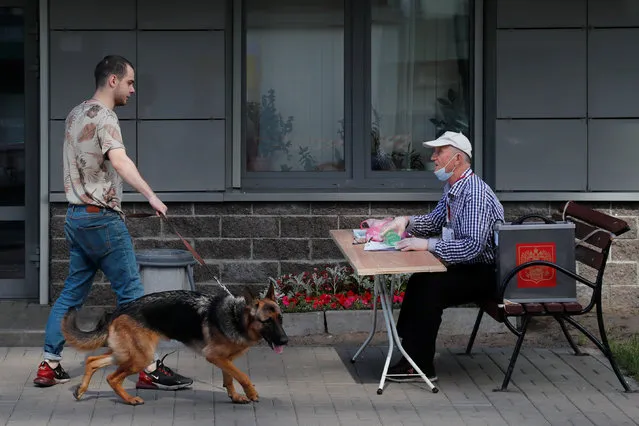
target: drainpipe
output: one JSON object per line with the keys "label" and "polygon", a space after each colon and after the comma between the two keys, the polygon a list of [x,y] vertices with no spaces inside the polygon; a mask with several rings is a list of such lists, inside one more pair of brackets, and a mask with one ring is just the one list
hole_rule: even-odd
{"label": "drainpipe", "polygon": [[48,27],[48,0],[39,0],[39,16],[38,20],[39,42],[40,90],[40,199],[39,207],[40,231],[39,239],[40,255],[39,282],[39,303],[46,306],[49,302],[49,219],[50,215],[49,202],[49,85],[49,51],[48,44],[49,40]]}

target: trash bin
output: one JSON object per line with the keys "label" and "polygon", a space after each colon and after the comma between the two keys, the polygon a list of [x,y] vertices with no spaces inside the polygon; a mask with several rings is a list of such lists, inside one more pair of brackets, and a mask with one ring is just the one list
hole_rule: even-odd
{"label": "trash bin", "polygon": [[[141,278],[145,294],[171,290],[195,290],[195,286],[193,274],[193,265],[197,262],[189,251],[173,249],[149,249],[136,251],[136,259],[139,266]],[[173,350],[186,348],[183,344],[175,340],[163,341],[158,342],[158,350]]]}
{"label": "trash bin", "polygon": [[173,249],[149,249],[136,251],[136,259],[139,266],[141,278],[145,294],[171,290],[195,290],[195,286],[193,274],[193,265],[197,262],[189,251]]}

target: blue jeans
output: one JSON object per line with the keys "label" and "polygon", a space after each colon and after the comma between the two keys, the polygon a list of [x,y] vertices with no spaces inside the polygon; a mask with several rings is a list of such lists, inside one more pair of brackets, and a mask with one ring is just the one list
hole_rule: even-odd
{"label": "blue jeans", "polygon": [[103,209],[96,213],[88,213],[85,206],[74,205],[68,208],[64,229],[70,252],[69,273],[61,293],[52,307],[45,330],[44,359],[58,361],[62,359],[61,355],[65,341],[61,329],[61,320],[70,307],[81,308],[89,293],[97,270],[102,270],[109,281],[115,294],[118,306],[137,299],[144,294],[131,237],[121,216],[113,210]]}

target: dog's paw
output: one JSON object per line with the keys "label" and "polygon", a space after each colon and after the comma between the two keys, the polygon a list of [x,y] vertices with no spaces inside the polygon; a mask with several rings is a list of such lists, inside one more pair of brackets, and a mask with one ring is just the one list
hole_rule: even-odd
{"label": "dog's paw", "polygon": [[253,389],[252,391],[248,392],[247,391],[247,396],[251,401],[255,402],[259,402],[259,396],[257,392]]}
{"label": "dog's paw", "polygon": [[240,404],[246,404],[250,402],[250,400],[245,396],[237,393],[231,396],[231,398],[233,403]]}
{"label": "dog's paw", "polygon": [[82,397],[84,393],[85,392],[80,390],[80,386],[79,386],[75,388],[73,392],[73,396],[76,400],[80,400]]}
{"label": "dog's paw", "polygon": [[126,402],[129,404],[135,406],[144,404],[144,400],[140,397],[133,397]]}

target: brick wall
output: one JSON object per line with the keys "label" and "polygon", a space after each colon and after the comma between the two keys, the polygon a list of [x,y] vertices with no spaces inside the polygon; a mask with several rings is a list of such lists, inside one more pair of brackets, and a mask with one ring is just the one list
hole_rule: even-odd
{"label": "brick wall", "polygon": [[[342,255],[329,237],[329,229],[355,229],[364,218],[381,217],[429,211],[435,203],[370,203],[307,202],[303,203],[167,203],[170,216],[181,233],[213,268],[222,282],[237,290],[240,285],[250,284],[262,286],[268,282],[267,277],[310,270],[314,267],[344,261]],[[592,203],[588,205],[610,214],[618,215],[629,222],[632,230],[614,243],[606,274],[603,295],[607,308],[620,311],[639,308],[638,296],[637,263],[639,256],[637,234],[639,203]],[[51,204],[51,298],[55,300],[62,286],[68,269],[68,253],[63,232],[66,204]],[[177,236],[158,218],[132,219],[127,221],[136,249],[159,248],[185,249]],[[548,215],[561,209],[564,203],[504,203],[507,221],[528,213]],[[115,300],[104,276],[99,272],[86,304],[91,305],[113,305]],[[196,266],[195,277],[198,286],[214,285],[215,280],[206,275],[204,268]],[[123,206],[126,212],[151,211],[147,204],[130,203]]]}

